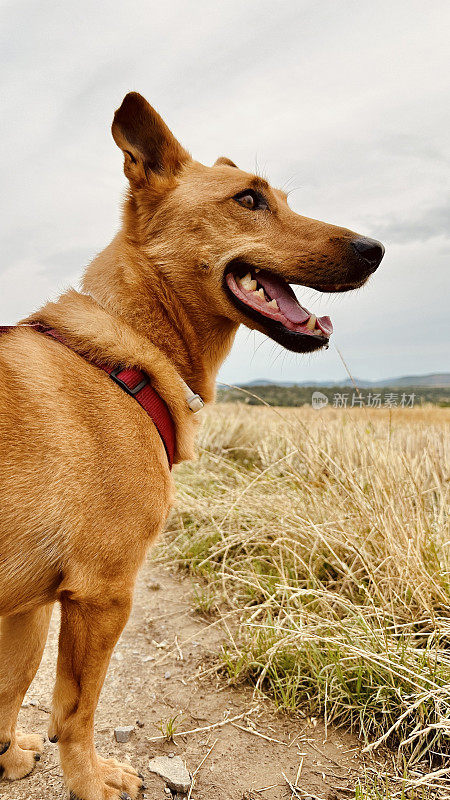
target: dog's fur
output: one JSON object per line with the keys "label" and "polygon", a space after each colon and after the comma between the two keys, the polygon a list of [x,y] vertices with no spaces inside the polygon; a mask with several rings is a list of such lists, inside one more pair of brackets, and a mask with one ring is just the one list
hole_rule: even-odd
{"label": "dog's fur", "polygon": [[[301,217],[289,210],[285,195],[258,177],[244,172],[223,157],[211,169],[193,160],[142,96],[130,93],[116,113],[112,129],[114,139],[124,153],[124,168],[130,187],[124,207],[123,226],[111,244],[87,267],[81,292],[71,290],[29,318],[58,329],[71,348],[20,325],[0,339],[0,616],[0,771],[11,781],[31,772],[40,738],[16,733],[16,719],[24,695],[38,667],[46,639],[52,604],[60,602],[62,615],[57,672],[49,736],[58,741],[65,780],[72,797],[84,800],[115,800],[125,793],[136,798],[142,781],[129,766],[101,759],[94,750],[93,716],[110,657],[129,615],[136,576],[147,550],[164,526],[174,494],[164,446],[150,418],[94,364],[128,365],[145,371],[171,411],[176,429],[176,462],[192,457],[196,422],[185,401],[179,375],[207,402],[213,401],[216,373],[231,347],[239,323],[264,331],[266,327],[246,316],[230,300],[222,281],[227,265],[238,259],[283,275],[288,280],[332,291],[357,287],[368,277],[349,251],[353,232]],[[261,186],[271,205],[270,214],[253,214],[232,199],[251,186]]]}

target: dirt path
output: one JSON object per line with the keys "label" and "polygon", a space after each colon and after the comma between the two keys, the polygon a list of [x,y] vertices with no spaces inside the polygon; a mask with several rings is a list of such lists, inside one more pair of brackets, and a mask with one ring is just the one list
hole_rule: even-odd
{"label": "dirt path", "polygon": [[[308,794],[327,800],[349,798],[361,766],[358,741],[339,731],[329,730],[326,742],[323,724],[305,719],[290,719],[280,714],[268,703],[259,703],[259,708],[231,724],[198,733],[175,737],[176,744],[149,740],[159,734],[158,725],[177,715],[178,731],[204,727],[251,711],[257,705],[250,690],[229,688],[213,674],[202,676],[224,634],[192,611],[190,603],[191,583],[149,563],[143,570],[138,584],[132,616],[116,648],[101,697],[96,720],[96,743],[101,754],[129,760],[144,774],[148,788],[144,796],[148,800],[170,800],[161,779],[148,773],[148,759],[154,755],[176,753],[183,757],[192,773],[215,744],[198,773],[192,795],[193,800],[287,800],[293,796],[282,774],[294,783],[301,764],[298,784],[301,798]],[[55,669],[58,628],[58,619],[55,613],[41,668],[25,699],[19,724],[25,730],[46,734]],[[17,783],[0,782],[0,796],[6,800],[59,800],[66,797],[55,745],[46,741],[44,754],[33,775]],[[134,725],[140,723],[127,744],[116,744],[113,733],[116,726]],[[281,743],[271,741],[240,728],[248,728]]]}

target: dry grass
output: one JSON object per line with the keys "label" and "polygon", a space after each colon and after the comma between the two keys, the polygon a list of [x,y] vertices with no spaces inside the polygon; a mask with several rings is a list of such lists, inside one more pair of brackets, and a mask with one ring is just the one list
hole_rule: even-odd
{"label": "dry grass", "polygon": [[183,465],[177,472],[178,498],[168,535],[157,550],[157,557],[174,560],[200,578],[197,594],[199,609],[235,610],[235,621],[222,660],[231,679],[250,679],[258,689],[269,693],[281,707],[292,710],[307,705],[312,713],[322,713],[327,723],[343,724],[359,733],[372,748],[382,742],[397,747],[402,774],[406,764],[409,771],[403,786],[443,790],[450,782],[450,539],[446,509],[447,476],[445,470],[450,412],[433,407],[401,410],[313,410],[309,408],[277,410],[243,405],[218,406],[207,413],[201,436],[199,462]]}

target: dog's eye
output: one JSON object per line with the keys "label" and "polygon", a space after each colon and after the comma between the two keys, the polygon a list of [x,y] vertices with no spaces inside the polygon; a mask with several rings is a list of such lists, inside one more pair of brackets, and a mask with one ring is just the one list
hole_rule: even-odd
{"label": "dog's eye", "polygon": [[234,196],[234,200],[244,207],[250,210],[268,210],[268,205],[263,195],[253,190],[246,190]]}

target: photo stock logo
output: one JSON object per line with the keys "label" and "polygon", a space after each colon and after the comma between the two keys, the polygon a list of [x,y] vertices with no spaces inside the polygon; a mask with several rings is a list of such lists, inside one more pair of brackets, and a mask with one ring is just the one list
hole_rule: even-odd
{"label": "photo stock logo", "polygon": [[327,396],[321,392],[315,391],[312,395],[312,406],[314,410],[319,410],[327,405],[329,401]]}
{"label": "photo stock logo", "polygon": [[384,393],[378,392],[368,392],[367,396],[359,392],[334,392],[331,400],[323,393],[315,390],[312,395],[311,402],[313,409],[319,410],[330,404],[334,408],[382,408],[388,409],[399,408],[413,408],[417,396],[415,393],[395,392],[388,391]]}

